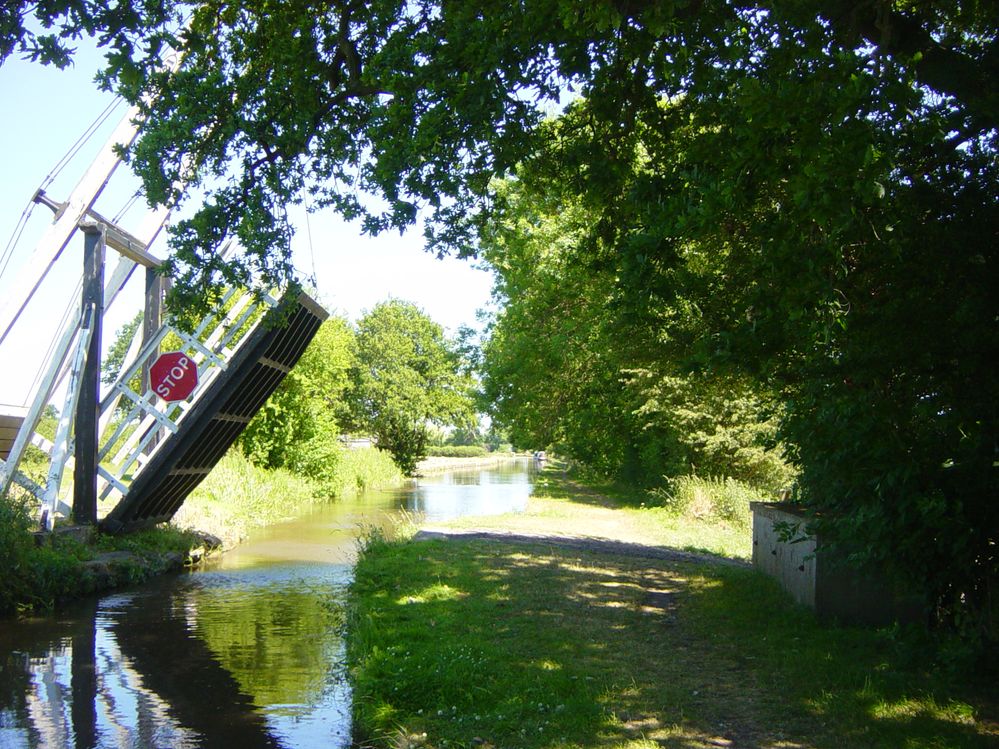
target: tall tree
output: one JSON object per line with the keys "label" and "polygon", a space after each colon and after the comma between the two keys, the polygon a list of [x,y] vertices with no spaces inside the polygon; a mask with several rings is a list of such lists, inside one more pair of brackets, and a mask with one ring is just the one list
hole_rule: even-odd
{"label": "tall tree", "polygon": [[[205,184],[210,199],[172,233],[180,299],[199,304],[213,282],[245,281],[255,269],[267,286],[291,272],[285,206],[307,194],[376,230],[412,225],[421,206],[429,209],[428,234],[432,250],[468,252],[494,208],[489,180],[539,152],[598,216],[593,232],[604,244],[598,260],[615,266],[631,314],[656,326],[680,298],[697,310],[699,324],[675,331],[700,366],[751,374],[781,389],[787,414],[784,432],[803,469],[802,485],[810,505],[825,511],[825,538],[859,544],[858,554],[922,586],[939,612],[955,620],[987,621],[999,576],[999,409],[993,364],[997,356],[999,45],[996,1],[928,3],[765,0],[756,3],[611,0],[453,3],[416,0],[155,3],[22,2],[0,8],[0,54],[19,50],[61,63],[74,34],[99,33],[112,50],[104,82],[144,105],[145,131],[128,155],[155,203],[174,200],[179,178]],[[538,122],[570,86],[590,103],[575,133],[547,140]],[[246,245],[243,263],[222,264],[215,250],[233,233]],[[163,71],[158,56],[168,41],[183,54],[177,70]],[[56,35],[29,31],[23,19],[32,14]],[[383,201],[362,205],[358,191],[375,192]]]}
{"label": "tall tree", "polygon": [[474,409],[472,395],[473,381],[463,368],[454,346],[444,335],[442,328],[412,303],[398,300],[379,303],[358,322],[356,363],[351,373],[352,385],[353,427],[373,433],[378,447],[389,451],[402,471],[412,475],[418,461],[425,457],[429,425],[463,425],[474,422]]}
{"label": "tall tree", "polygon": [[[291,273],[285,206],[309,194],[316,205],[332,205],[349,217],[362,217],[367,231],[413,225],[420,205],[432,211],[428,234],[435,250],[468,252],[485,208],[490,176],[508,171],[534,148],[533,128],[570,86],[601,105],[593,114],[607,123],[611,135],[624,135],[664,97],[687,95],[703,102],[726,103],[733,87],[747,81],[837,87],[822,71],[828,61],[846,61],[864,77],[901,82],[907,91],[933,93],[946,100],[948,126],[939,139],[955,148],[993,130],[999,120],[998,63],[994,0],[965,4],[850,4],[843,0],[735,3],[534,0],[526,4],[488,0],[474,4],[444,4],[431,0],[296,0],[292,2],[201,0],[124,0],[111,6],[90,0],[15,1],[0,8],[0,58],[16,52],[67,65],[74,37],[94,33],[109,50],[102,81],[144,108],[144,133],[129,155],[154,204],[182,199],[177,185],[194,181],[207,187],[209,198],[195,216],[174,227],[174,266],[183,273],[175,295],[192,304],[203,303],[205,286],[222,281],[243,281],[255,270],[266,287]],[[228,235],[239,235],[247,252],[242,261],[222,262],[216,252]],[[761,94],[759,109],[779,114],[816,110],[802,90],[787,111]],[[177,69],[163,69],[160,56],[171,46],[181,55]],[[359,190],[384,198],[375,210],[358,201]],[[886,113],[890,120],[904,119],[906,110],[891,106]],[[43,28],[40,33],[24,21],[33,15]],[[752,156],[766,161],[766,142]],[[788,53],[797,63],[787,70]]]}
{"label": "tall tree", "polygon": [[[483,234],[482,254],[496,272],[495,296],[499,307],[484,348],[484,391],[495,418],[509,427],[514,441],[523,447],[551,447],[597,471],[637,484],[655,485],[672,476],[692,471],[705,475],[728,475],[771,490],[788,484],[792,473],[774,446],[775,421],[764,414],[765,395],[743,378],[723,377],[683,369],[682,350],[659,339],[674,337],[681,325],[691,325],[689,310],[678,304],[669,309],[670,327],[634,316],[625,304],[613,253],[603,252],[596,232],[599,213],[586,208],[554,174],[522,168],[515,180],[497,186],[497,217]],[[557,127],[575,127],[568,116]]]}

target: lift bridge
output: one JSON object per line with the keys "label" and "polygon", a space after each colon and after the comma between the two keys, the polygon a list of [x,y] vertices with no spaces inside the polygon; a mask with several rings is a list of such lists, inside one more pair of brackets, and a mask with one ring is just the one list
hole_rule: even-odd
{"label": "lift bridge", "polygon": [[[302,355],[328,313],[297,288],[270,295],[252,294],[245,289],[231,289],[217,308],[191,329],[163,318],[163,299],[170,280],[158,272],[163,262],[153,254],[153,245],[170,215],[167,208],[148,214],[134,235],[96,211],[95,206],[120,161],[116,145],[132,143],[137,133],[137,111],[130,109],[64,203],[56,201],[39,189],[33,202],[53,210],[53,218],[30,257],[21,266],[9,292],[0,303],[0,369],[26,365],[3,352],[3,343],[25,318],[22,314],[73,241],[83,243],[83,263],[72,274],[83,282],[65,323],[54,334],[50,353],[28,399],[20,406],[0,405],[0,496],[13,491],[34,495],[43,528],[51,529],[57,516],[70,517],[76,524],[97,524],[108,533],[126,532],[170,520],[193,489],[205,478]],[[144,281],[144,310],[116,380],[101,387],[101,362],[105,314],[139,268],[138,281]],[[150,372],[164,347],[174,349],[186,377],[197,371],[197,386],[181,400],[164,400],[150,385]],[[39,423],[53,405],[59,415],[54,437],[39,434]],[[0,404],[6,399],[0,378]]]}

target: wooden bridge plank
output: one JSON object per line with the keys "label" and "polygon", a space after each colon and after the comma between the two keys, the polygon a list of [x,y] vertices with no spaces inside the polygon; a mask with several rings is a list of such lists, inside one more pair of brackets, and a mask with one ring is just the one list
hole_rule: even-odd
{"label": "wooden bridge plank", "polygon": [[26,408],[4,404],[0,404],[0,459],[7,460],[14,442],[27,414]]}

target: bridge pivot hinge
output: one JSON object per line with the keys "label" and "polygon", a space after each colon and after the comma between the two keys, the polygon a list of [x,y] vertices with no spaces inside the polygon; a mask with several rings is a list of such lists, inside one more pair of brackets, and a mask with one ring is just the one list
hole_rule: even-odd
{"label": "bridge pivot hinge", "polygon": [[54,212],[54,220],[58,219],[66,209],[67,203],[63,202],[57,202],[48,196],[43,189],[38,189],[32,199],[34,203],[44,205]]}

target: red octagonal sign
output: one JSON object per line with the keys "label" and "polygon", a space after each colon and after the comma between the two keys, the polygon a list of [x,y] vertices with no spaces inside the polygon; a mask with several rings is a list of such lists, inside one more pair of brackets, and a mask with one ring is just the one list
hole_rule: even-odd
{"label": "red octagonal sign", "polygon": [[169,402],[183,400],[190,396],[196,387],[198,382],[197,364],[181,351],[162,353],[150,368],[150,386],[158,396]]}

